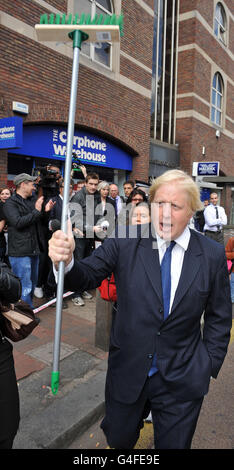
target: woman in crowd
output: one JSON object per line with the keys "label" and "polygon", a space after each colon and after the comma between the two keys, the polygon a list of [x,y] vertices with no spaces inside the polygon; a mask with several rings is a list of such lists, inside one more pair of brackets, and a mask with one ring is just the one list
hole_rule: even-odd
{"label": "woman in crowd", "polygon": [[127,200],[127,205],[129,204],[134,205],[138,203],[145,202],[147,202],[147,197],[145,192],[138,188],[134,188]]}
{"label": "woman in crowd", "polygon": [[134,188],[127,200],[126,205],[127,206],[123,207],[118,217],[118,221],[119,225],[129,225],[131,218],[131,213],[132,209],[136,204],[143,203],[147,203],[147,197],[145,193],[145,192],[140,189],[136,188]]}
{"label": "woman in crowd", "polygon": [[150,207],[148,203],[146,202],[141,202],[132,206],[132,208],[130,214],[130,220],[132,225],[136,225],[150,223],[151,218],[150,217]]}
{"label": "woman in crowd", "polygon": [[[101,181],[98,186],[98,190],[100,194],[100,203],[97,208],[97,214],[101,217],[96,224],[101,226],[106,235],[110,234],[114,230],[116,218],[115,215],[116,215],[115,206],[115,201],[109,197],[110,188],[109,183],[105,181]],[[99,233],[97,238],[103,238],[103,236]]]}

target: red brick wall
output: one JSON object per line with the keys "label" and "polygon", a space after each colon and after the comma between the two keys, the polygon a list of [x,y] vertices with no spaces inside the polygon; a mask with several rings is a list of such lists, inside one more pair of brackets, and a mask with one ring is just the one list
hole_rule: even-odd
{"label": "red brick wall", "polygon": [[[72,64],[72,60],[60,54],[1,25],[0,32],[0,48],[3,52],[0,56],[0,97],[3,101],[2,108],[0,103],[0,118],[12,115],[12,100],[28,103],[30,112],[24,119],[24,123],[39,122],[51,122],[66,123],[68,116]],[[139,93],[87,67],[80,65],[77,103],[76,124],[102,133],[116,140],[134,155],[138,155],[133,161],[133,169],[132,178],[148,180],[149,143],[150,137],[150,100]],[[133,0],[128,0],[127,4],[123,1],[122,6],[125,18],[124,36],[121,40],[121,49],[151,69],[152,63],[152,44],[153,18]],[[0,0],[0,8],[16,18],[26,22],[32,26],[39,21],[40,15],[46,11],[36,3],[29,0],[22,2],[18,0],[6,4]],[[151,76],[147,71],[121,55],[120,74],[147,89],[151,91]],[[54,1],[50,4],[60,9],[66,9],[66,2]]]}
{"label": "red brick wall", "polygon": [[0,150],[0,189],[1,187],[1,186],[5,186],[7,182],[7,159],[8,161],[7,155],[7,151],[5,150]]}
{"label": "red brick wall", "polygon": [[[124,35],[121,41],[121,49],[128,54],[148,67],[152,68],[152,55],[153,33],[153,17],[147,13],[145,11],[138,3],[133,0],[129,0],[126,2],[122,0],[122,7],[124,15]],[[150,33],[152,30],[152,36]],[[132,74],[132,79],[134,76]]]}
{"label": "red brick wall", "polygon": [[[233,124],[227,119],[223,121],[221,129],[221,136],[218,140],[215,135],[217,127],[210,120],[211,86],[214,72],[219,71],[224,76],[225,89],[226,115],[233,119],[233,88],[228,77],[233,81],[234,73],[233,61],[227,51],[219,42],[201,23],[198,18],[192,18],[180,22],[179,37],[179,47],[189,47],[179,52],[178,63],[178,86],[177,91],[178,95],[191,94],[189,96],[177,98],[177,112],[189,111],[191,116],[177,119],[177,131],[176,140],[180,146],[181,167],[191,174],[193,161],[205,160],[210,161],[220,161],[221,171],[226,175],[234,175],[233,142],[230,136],[223,131],[233,132]],[[214,7],[212,2],[184,0],[180,2],[180,14],[194,10],[198,11],[213,30],[213,21]],[[230,21],[229,37],[231,42],[231,34],[234,22]],[[206,147],[206,156],[202,155],[202,146]],[[199,113],[200,119],[191,115],[195,112]],[[229,8],[233,10],[233,3],[227,2]],[[194,42],[198,48],[193,47]],[[201,122],[204,117],[205,122]]]}

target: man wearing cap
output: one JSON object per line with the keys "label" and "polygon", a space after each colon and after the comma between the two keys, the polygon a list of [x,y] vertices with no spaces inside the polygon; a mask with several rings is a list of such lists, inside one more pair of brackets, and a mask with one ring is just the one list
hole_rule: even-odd
{"label": "man wearing cap", "polygon": [[32,301],[34,289],[37,282],[39,258],[40,250],[42,249],[40,241],[42,238],[40,222],[45,213],[51,210],[54,204],[51,200],[46,204],[44,211],[43,206],[44,197],[42,196],[37,199],[33,194],[34,190],[34,184],[37,177],[33,177],[25,173],[21,173],[15,177],[14,182],[16,189],[15,193],[7,200],[4,206],[4,212],[8,227],[8,251],[9,259],[13,272],[21,279],[22,287],[22,299],[33,307]]}

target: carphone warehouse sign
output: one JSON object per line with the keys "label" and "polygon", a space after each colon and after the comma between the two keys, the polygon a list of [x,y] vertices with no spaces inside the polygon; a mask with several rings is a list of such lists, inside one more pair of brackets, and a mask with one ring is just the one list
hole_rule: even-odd
{"label": "carphone warehouse sign", "polygon": [[[87,164],[127,170],[132,170],[132,156],[120,147],[108,140],[89,132],[75,130],[73,142],[73,150],[78,158],[84,165]],[[58,126],[37,125],[33,126],[25,126],[23,132],[23,145],[16,153],[30,156],[61,160],[65,160],[66,156],[67,136],[67,128]]]}
{"label": "carphone warehouse sign", "polygon": [[23,122],[22,118],[18,117],[10,117],[6,118],[0,119],[0,149],[7,149],[21,147],[22,145],[22,138]]}

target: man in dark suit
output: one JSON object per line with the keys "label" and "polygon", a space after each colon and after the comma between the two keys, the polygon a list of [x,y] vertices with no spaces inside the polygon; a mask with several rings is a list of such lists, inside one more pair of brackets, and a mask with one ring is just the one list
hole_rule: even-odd
{"label": "man in dark suit", "polygon": [[[106,415],[101,425],[111,448],[133,448],[139,436],[143,421],[151,408],[154,426],[155,449],[179,449],[190,448],[197,421],[204,397],[208,390],[211,376],[216,378],[226,355],[232,321],[230,290],[224,247],[187,227],[193,213],[201,207],[198,188],[191,177],[179,170],[170,170],[156,179],[150,189],[150,194],[152,225],[122,227],[114,238],[109,238],[88,258],[78,263],[73,261],[74,242],[71,236],[56,231],[50,242],[50,256],[56,267],[59,261],[65,261],[67,268],[66,282],[71,290],[76,288],[91,289],[100,285],[102,280],[113,272],[117,288],[118,308],[113,317],[106,384]],[[203,316],[204,326],[200,328]]]}

